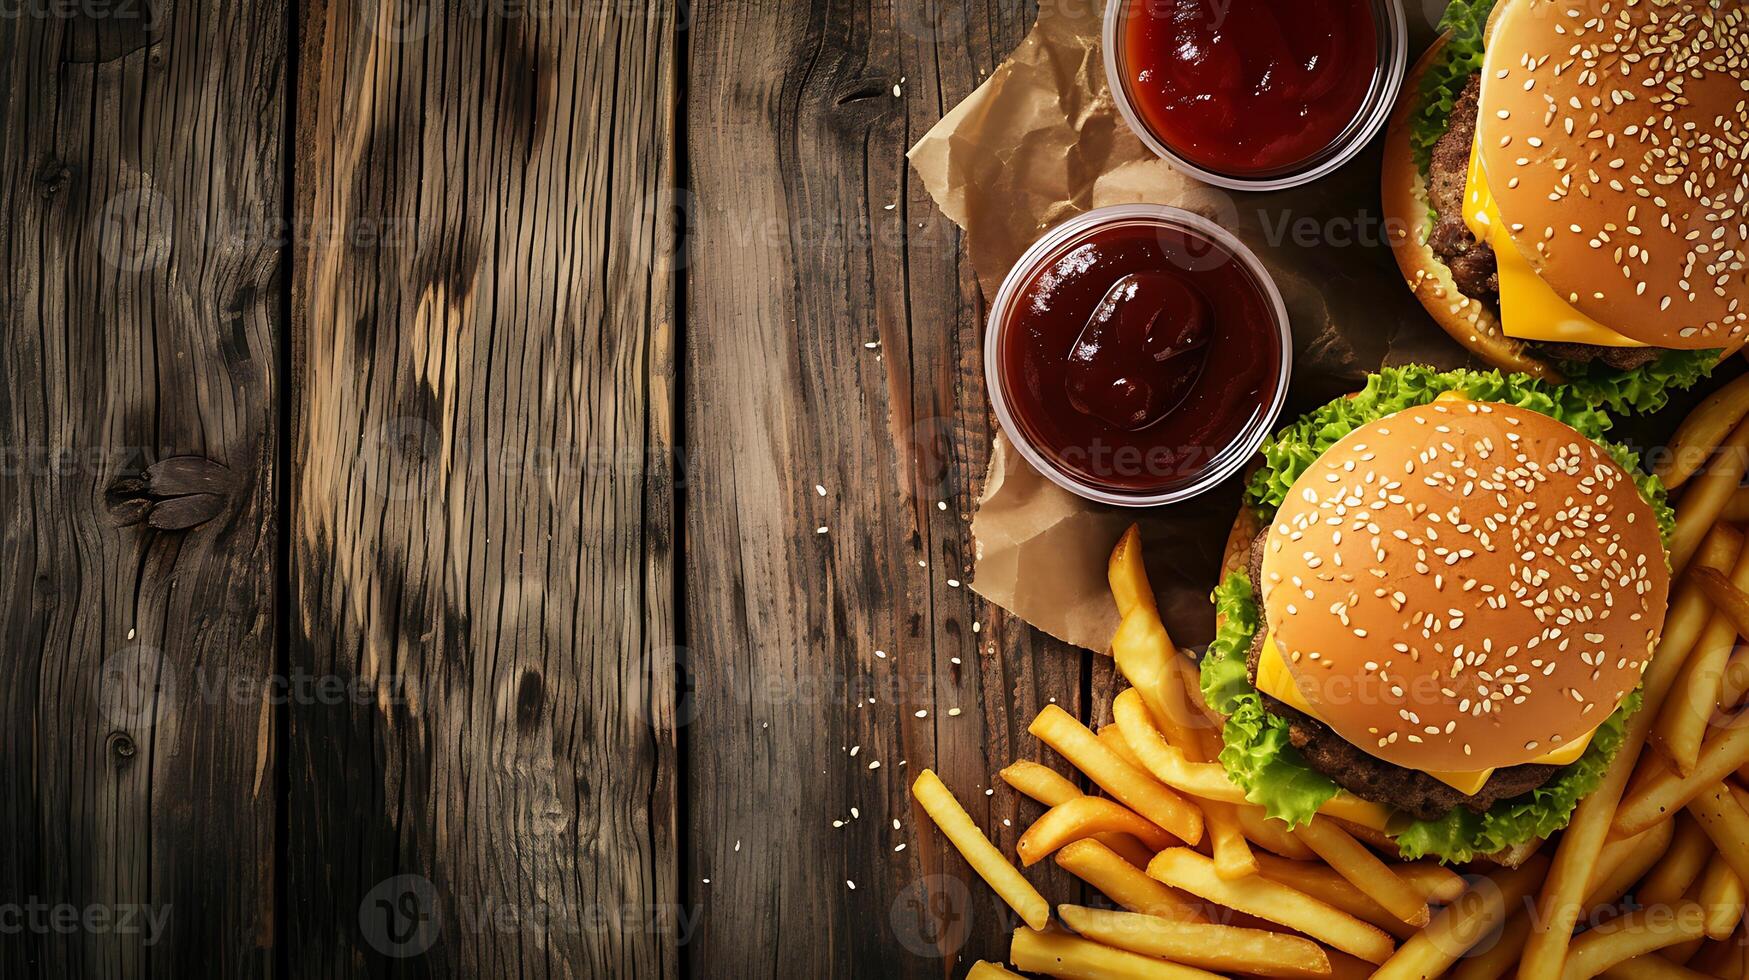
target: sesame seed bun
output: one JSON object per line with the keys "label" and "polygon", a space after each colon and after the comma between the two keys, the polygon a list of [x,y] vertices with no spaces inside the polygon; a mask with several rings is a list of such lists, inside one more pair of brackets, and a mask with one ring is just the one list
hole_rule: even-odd
{"label": "sesame seed bun", "polygon": [[1496,12],[1482,73],[1478,136],[1488,183],[1515,243],[1543,279],[1579,311],[1620,333],[1653,346],[1682,349],[1733,346],[1749,328],[1748,222],[1743,214],[1749,198],[1749,11],[1737,0],[1716,6],[1706,0],[1504,0]]}
{"label": "sesame seed bun", "polygon": [[1389,244],[1408,287],[1440,327],[1478,358],[1501,370],[1522,373],[1558,384],[1565,379],[1552,364],[1534,355],[1523,342],[1505,335],[1497,315],[1486,303],[1470,298],[1461,291],[1448,268],[1427,244],[1433,228],[1432,209],[1425,178],[1416,163],[1411,143],[1412,121],[1421,101],[1421,83],[1430,66],[1436,63],[1447,41],[1442,37],[1423,55],[1404,84],[1387,130],[1382,175],[1383,208]]}
{"label": "sesame seed bun", "polygon": [[1337,735],[1384,761],[1411,769],[1468,771],[1523,764],[1585,735],[1605,720],[1637,683],[1664,621],[1670,581],[1655,513],[1630,476],[1598,445],[1553,418],[1512,405],[1438,400],[1361,426],[1330,448],[1297,479],[1267,531],[1260,586],[1265,620],[1301,692]]}

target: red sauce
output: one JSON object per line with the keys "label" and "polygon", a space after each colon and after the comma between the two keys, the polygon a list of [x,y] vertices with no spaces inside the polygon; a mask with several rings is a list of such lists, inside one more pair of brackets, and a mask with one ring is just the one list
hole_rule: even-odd
{"label": "red sauce", "polygon": [[1378,71],[1377,34],[1372,0],[1135,0],[1129,5],[1123,40],[1129,98],[1149,129],[1178,156],[1209,171],[1238,176],[1287,171],[1311,160],[1333,145],[1359,115]]}
{"label": "red sauce", "polygon": [[1282,353],[1273,304],[1246,267],[1222,246],[1192,231],[1160,225],[1132,223],[1099,228],[1064,244],[1025,282],[1001,333],[1002,388],[1015,423],[1034,447],[1064,472],[1104,491],[1139,494],[1163,493],[1192,482],[1213,459],[1252,429],[1274,395]]}

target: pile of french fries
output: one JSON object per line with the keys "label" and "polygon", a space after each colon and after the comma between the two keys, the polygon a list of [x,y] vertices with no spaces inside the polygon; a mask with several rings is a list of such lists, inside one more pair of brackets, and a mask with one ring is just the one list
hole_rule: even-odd
{"label": "pile of french fries", "polygon": [[[1085,795],[1069,775],[1040,763],[1020,760],[999,773],[1006,783],[1047,808],[1018,840],[1016,857],[1024,868],[1050,858],[1109,899],[1115,910],[1050,904],[978,827],[934,772],[924,770],[912,788],[917,801],[972,866],[1025,923],[1013,933],[1008,963],[1021,971],[1063,978],[1349,977],[1562,980],[1589,978],[1749,978],[1745,907],[1749,865],[1749,715],[1741,716],[1749,690],[1749,554],[1741,522],[1749,520],[1749,375],[1724,386],[1685,419],[1656,471],[1679,500],[1670,560],[1677,578],[1662,639],[1643,679],[1643,703],[1600,787],[1582,801],[1561,835],[1458,871],[1428,861],[1402,862],[1371,805],[1342,793],[1305,826],[1290,828],[1247,801],[1218,761],[1221,719],[1202,701],[1194,664],[1172,646],[1141,560],[1140,534],[1132,527],[1112,553],[1108,577],[1123,622],[1111,644],[1117,668],[1130,685],[1112,703],[1113,722],[1096,733],[1053,704],[1028,729],[1102,793]],[[979,961],[968,977],[1016,977],[1003,966]]]}

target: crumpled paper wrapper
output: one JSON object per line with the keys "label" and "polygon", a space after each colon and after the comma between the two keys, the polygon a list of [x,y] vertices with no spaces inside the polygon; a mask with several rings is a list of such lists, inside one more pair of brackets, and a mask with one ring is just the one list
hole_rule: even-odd
{"label": "crumpled paper wrapper", "polygon": [[[1468,363],[1460,348],[1433,324],[1403,284],[1385,241],[1378,189],[1379,159],[1376,145],[1331,177],[1304,188],[1265,194],[1230,192],[1187,178],[1151,154],[1126,126],[1106,84],[1099,38],[1102,4],[1045,4],[1033,31],[972,95],[951,110],[907,155],[944,214],[964,229],[967,248],[985,297],[992,297],[1021,252],[1056,223],[1095,207],[1138,202],[1179,206],[1215,220],[1247,242],[1271,270],[1293,319],[1296,361],[1287,418],[1357,387],[1366,374],[1385,364],[1417,362],[1450,368]],[[976,592],[1042,630],[1077,646],[1104,652],[1118,622],[1103,574],[1107,555],[1126,526],[1140,520],[1167,624],[1180,646],[1204,643],[1213,633],[1207,598],[1240,497],[1239,479],[1185,504],[1147,510],[1111,509],[1081,499],[1045,480],[999,435],[974,527]]]}

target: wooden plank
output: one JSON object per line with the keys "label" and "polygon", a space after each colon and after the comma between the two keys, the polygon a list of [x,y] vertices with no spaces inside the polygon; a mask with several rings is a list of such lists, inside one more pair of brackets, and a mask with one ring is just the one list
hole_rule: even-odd
{"label": "wooden plank", "polygon": [[364,976],[399,970],[446,976],[675,974],[682,923],[675,872],[675,713],[672,557],[673,220],[676,4],[435,4],[333,0],[307,5],[301,36],[296,209],[310,241],[296,256],[297,431],[291,541],[294,669],[358,680],[367,697],[337,705],[295,705],[290,727],[286,955],[289,976]]}
{"label": "wooden plank", "polygon": [[[697,4],[690,42],[687,125],[691,186],[685,377],[690,468],[685,507],[688,631],[698,715],[687,731],[687,885],[704,913],[686,962],[701,975],[885,976],[962,973],[961,955],[1001,958],[1013,918],[923,822],[909,801],[908,783],[922,767],[933,766],[999,844],[1009,849],[1037,808],[992,785],[995,771],[1016,757],[1047,758],[1024,728],[1050,698],[1078,712],[1087,685],[1084,658],[996,615],[964,587],[971,563],[968,524],[991,436],[981,377],[982,304],[955,232],[909,173],[902,153],[1016,45],[1033,21],[1024,2],[871,5],[839,1],[815,4]],[[1080,893],[1053,865],[1028,874],[1064,901]]]}
{"label": "wooden plank", "polygon": [[16,5],[0,21],[0,256],[0,631],[0,895],[7,904],[7,934],[0,937],[0,976],[268,976],[272,972],[276,832],[270,675],[274,673],[281,320],[280,244],[286,115],[286,14],[276,5],[182,0],[176,3]]}

